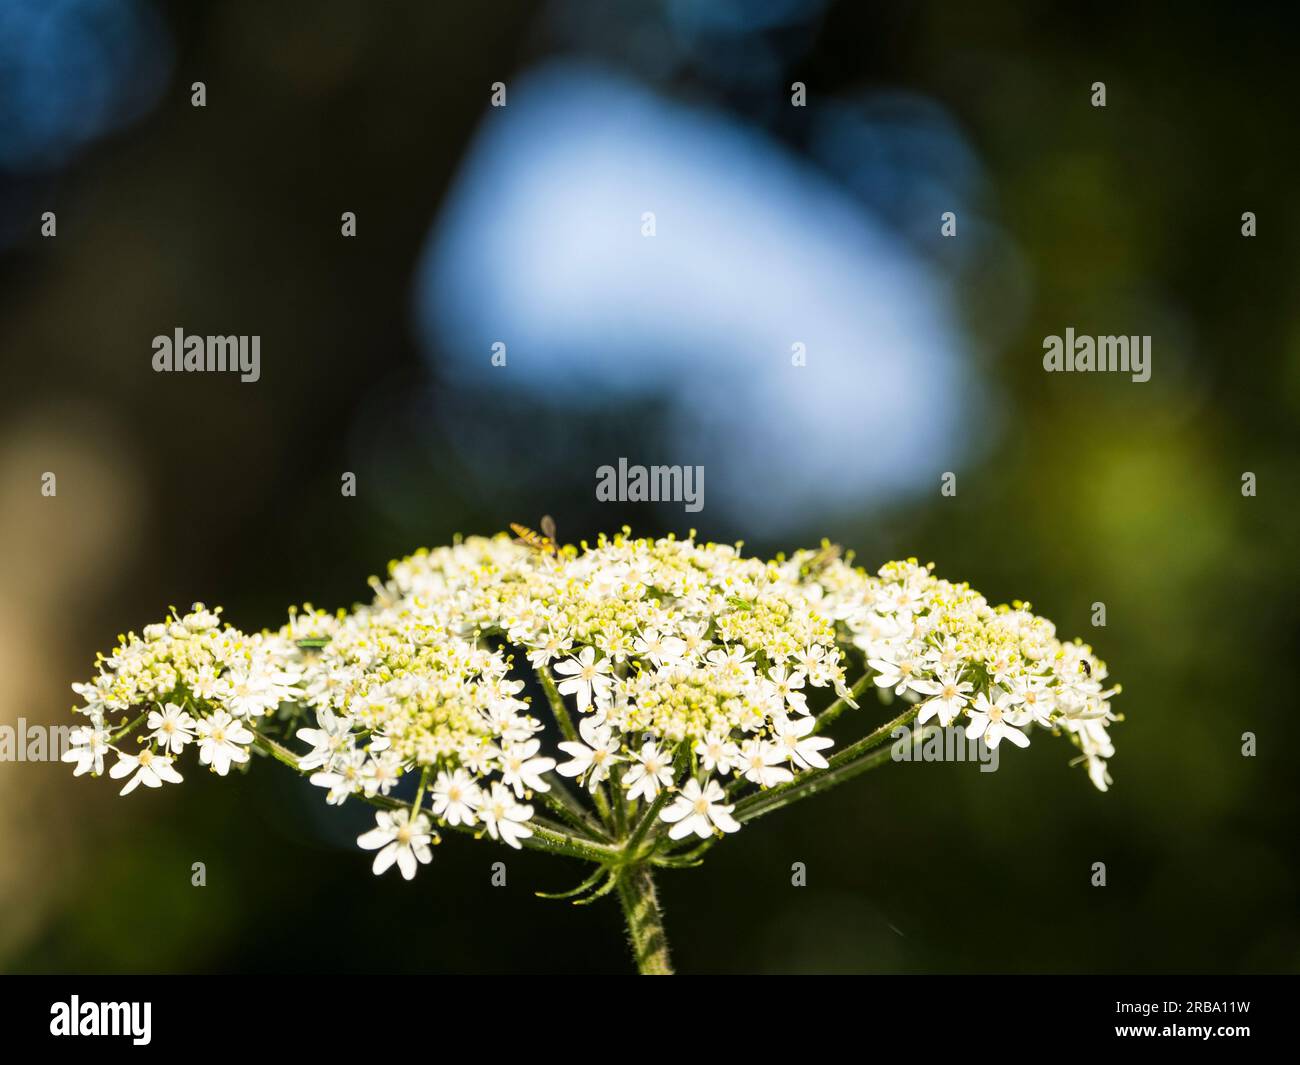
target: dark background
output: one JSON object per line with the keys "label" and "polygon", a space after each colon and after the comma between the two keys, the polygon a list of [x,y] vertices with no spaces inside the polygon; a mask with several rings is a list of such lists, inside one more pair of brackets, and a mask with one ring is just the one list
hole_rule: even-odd
{"label": "dark background", "polygon": [[[668,930],[681,971],[1296,971],[1300,966],[1294,764],[1295,426],[1300,407],[1293,27],[1271,9],[1033,4],[718,3],[705,15],[670,3],[0,3],[0,581],[0,722],[69,722],[70,690],[117,634],[201,598],[244,629],[278,626],[289,603],[349,606],[390,557],[551,512],[570,541],[629,524],[641,535],[698,530],[764,554],[834,538],[870,566],[914,554],[999,601],[1021,598],[1094,645],[1123,685],[1111,792],[1095,793],[1061,741],[1038,740],[987,776],[961,765],[893,766],[747,828],[697,869],[662,876]],[[564,861],[452,837],[414,883],[375,877],[352,841],[370,818],[364,808],[329,809],[315,790],[262,762],[247,777],[213,778],[189,764],[184,786],[128,798],[59,764],[0,764],[0,967],[12,971],[625,971],[629,966],[613,899],[585,908],[534,898],[586,875]],[[731,244],[692,247],[661,210],[663,272],[629,277],[654,314],[588,270],[572,295],[607,331],[511,348],[508,368],[485,374],[490,341],[549,313],[519,295],[554,271],[596,258],[601,234],[573,224],[535,179],[531,152],[565,143],[558,122],[527,124],[543,71],[604,71],[708,125],[681,159],[708,178],[691,201],[724,216],[732,186],[753,220]],[[760,353],[743,337],[779,294],[807,283],[784,256],[751,254],[770,219],[815,264],[829,247],[951,327],[911,355],[860,328],[871,283],[847,297],[814,278],[823,301],[778,312],[844,326],[857,339],[790,369],[788,333]],[[555,219],[560,239],[476,263],[477,216],[451,190],[475,187],[475,146],[512,113],[530,134],[497,155],[527,212]],[[262,336],[262,380],[152,373],[150,341],[174,329]],[[1042,373],[1042,338],[1065,330],[1153,335],[1153,379]],[[594,468],[619,458],[704,464],[707,506],[596,503]],[[801,180],[782,191],[718,129],[738,130]],[[881,240],[819,236],[829,196]],[[609,153],[644,136],[656,158],[684,143],[640,125],[611,135]],[[426,273],[428,250],[458,221],[471,236]],[[689,307],[660,282],[696,269],[706,281]],[[939,239],[939,214],[960,200],[958,238]],[[448,292],[471,317],[444,327]],[[630,387],[608,374],[666,368]],[[510,87],[506,110],[488,107],[494,81]],[[341,211],[358,213],[358,237],[340,237]],[[940,498],[940,473],[959,474],[957,497]],[[808,108],[789,107],[791,82],[807,84]],[[42,472],[58,472],[58,497],[40,497]],[[496,860],[508,862],[508,887],[488,886]],[[789,886],[793,861],[807,863],[808,887]],[[58,237],[40,237],[45,210],[58,212]],[[573,187],[593,191],[597,177],[575,165]],[[206,862],[208,887],[189,886],[193,861]],[[340,496],[342,472],[358,474],[357,498]],[[1241,236],[1242,211],[1258,215],[1258,237]],[[1091,629],[1092,603],[1106,603],[1108,627]],[[1092,82],[1107,83],[1107,107],[1090,106]],[[1089,886],[1095,861],[1107,863],[1108,887]],[[1242,472],[1258,475],[1258,497],[1241,496]],[[193,81],[206,82],[207,107],[190,106]],[[506,331],[474,334],[475,313]]]}

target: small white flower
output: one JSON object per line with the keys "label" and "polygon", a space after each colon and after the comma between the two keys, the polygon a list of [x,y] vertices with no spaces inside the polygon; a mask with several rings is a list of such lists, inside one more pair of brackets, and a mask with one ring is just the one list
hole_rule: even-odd
{"label": "small white flower", "polygon": [[827,656],[825,648],[816,644],[811,644],[802,652],[795,656],[796,663],[798,670],[805,674],[809,682],[818,687],[825,685],[832,676],[833,660]]}
{"label": "small white flower", "polygon": [[989,748],[996,748],[1003,738],[1022,748],[1027,747],[1031,741],[1019,728],[1031,721],[1030,713],[1011,709],[1018,700],[1010,693],[999,691],[995,699],[991,701],[986,692],[980,692],[976,700],[974,709],[969,711],[971,719],[966,729],[967,738],[982,737]]}
{"label": "small white flower", "polygon": [[1024,710],[1030,714],[1036,722],[1045,727],[1051,727],[1053,711],[1056,707],[1055,693],[1049,686],[1047,677],[1023,675],[1013,680],[1012,691],[1022,702]]}
{"label": "small white flower", "polygon": [[702,768],[707,772],[716,772],[726,776],[740,761],[740,748],[725,735],[715,730],[696,743],[694,750],[699,757]]}
{"label": "small white flower", "polygon": [[791,762],[801,768],[826,768],[829,764],[819,752],[834,745],[834,741],[827,737],[811,736],[816,721],[811,717],[803,717],[794,722],[783,716],[774,720],[773,725],[778,747]]}
{"label": "small white flower", "polygon": [[170,757],[158,755],[146,747],[135,756],[119,753],[119,761],[110,769],[109,776],[116,779],[135,773],[121,790],[120,795],[128,794],[141,784],[149,788],[159,788],[163,782],[174,783],[181,783],[183,778],[172,766]]}
{"label": "small white flower", "polygon": [[362,770],[363,789],[368,797],[373,797],[378,794],[387,795],[405,772],[401,757],[389,751],[384,751],[376,757],[372,756],[365,764]]}
{"label": "small white flower", "polygon": [[145,725],[152,730],[151,737],[159,746],[161,751],[180,754],[186,744],[193,741],[196,724],[195,719],[181,707],[173,703],[167,703],[160,712],[156,710],[150,712]]}
{"label": "small white flower", "polygon": [[900,652],[890,658],[873,658],[868,660],[868,665],[880,674],[874,678],[874,683],[880,688],[893,688],[895,695],[901,696],[910,688],[917,691],[917,684],[922,682],[919,675],[922,668],[920,661],[911,654]]}
{"label": "small white flower", "polygon": [[78,763],[72,775],[79,776],[91,771],[96,776],[102,774],[105,753],[109,748],[110,733],[105,729],[92,725],[74,727],[70,735],[71,745],[61,756],[61,761]]}
{"label": "small white flower", "polygon": [[217,699],[236,717],[259,717],[278,706],[281,699],[267,679],[261,676],[242,670],[233,672],[222,678],[217,687]]}
{"label": "small white flower", "polygon": [[653,801],[662,787],[672,783],[672,759],[663,753],[655,741],[646,741],[634,763],[623,776],[622,784],[627,788],[627,799],[634,800],[642,797],[648,802]]}
{"label": "small white flower", "polygon": [[769,787],[792,780],[794,775],[781,764],[786,760],[786,753],[776,745],[760,739],[749,739],[741,746],[740,763],[744,770],[744,778],[758,784],[762,787]]}
{"label": "small white flower", "polygon": [[492,782],[490,794],[483,803],[479,813],[492,839],[498,839],[516,849],[520,849],[519,839],[530,837],[533,833],[526,823],[533,815],[533,806],[518,803],[509,788],[497,782]]}
{"label": "small white flower", "polygon": [[432,859],[430,844],[432,840],[430,820],[421,812],[412,822],[409,810],[399,809],[390,811],[378,811],[376,815],[377,827],[361,835],[357,841],[359,846],[368,850],[378,850],[372,868],[374,875],[380,875],[396,863],[403,878],[407,880],[413,879],[419,864],[428,864]]}
{"label": "small white flower", "polygon": [[731,815],[734,805],[724,803],[725,794],[719,783],[711,778],[703,789],[697,779],[691,778],[678,795],[660,814],[662,820],[673,825],[669,832],[670,839],[680,839],[693,832],[701,838],[709,838],[715,830],[727,833],[738,831],[740,826]]}
{"label": "small white flower", "polygon": [[506,744],[501,756],[501,771],[503,782],[513,789],[518,798],[524,798],[527,789],[542,792],[550,791],[550,786],[540,775],[555,768],[556,761],[549,757],[534,757],[540,747],[540,740],[530,738],[527,742]]}
{"label": "small white flower", "polygon": [[438,772],[432,791],[432,806],[435,814],[452,826],[477,824],[475,809],[482,801],[481,787],[462,769],[456,769],[452,773]]}
{"label": "small white flower", "polygon": [[201,719],[196,726],[200,737],[199,760],[201,764],[211,766],[219,775],[226,776],[232,763],[246,763],[249,758],[248,750],[242,745],[251,743],[254,739],[253,734],[227,712],[219,711],[210,717]]}
{"label": "small white flower", "polygon": [[912,683],[913,690],[932,697],[921,704],[917,719],[917,724],[924,724],[937,714],[941,726],[947,727],[958,717],[968,701],[966,694],[973,690],[973,685],[968,682],[959,681],[956,674],[944,673],[936,679]]}
{"label": "small white flower", "polygon": [[569,755],[571,760],[558,766],[556,771],[565,777],[580,777],[587,773],[586,786],[593,791],[609,775],[610,766],[625,759],[617,753],[620,742],[609,725],[598,722],[595,718],[587,717],[580,722],[579,731],[585,743],[571,741],[558,743],[559,749]]}
{"label": "small white flower", "polygon": [[317,713],[318,728],[299,728],[296,733],[296,738],[313,745],[313,750],[299,758],[299,768],[304,771],[323,766],[337,753],[348,748],[353,724],[350,719],[338,716],[328,709],[321,709]]}
{"label": "small white flower", "polygon": [[799,714],[809,714],[806,702],[806,696],[798,690],[804,687],[805,679],[802,673],[797,670],[789,674],[785,667],[771,667],[768,672],[774,694],[781,702],[783,708],[786,703]]}
{"label": "small white flower", "polygon": [[571,637],[563,631],[557,633],[553,630],[548,628],[544,637],[540,637],[533,648],[528,654],[529,662],[535,669],[539,669],[547,665],[562,654],[570,650],[573,642]]}
{"label": "small white flower", "polygon": [[312,785],[327,788],[326,802],[331,805],[342,805],[349,796],[362,791],[363,785],[363,772],[368,760],[366,752],[358,750],[351,750],[336,756],[323,771],[313,773],[308,780]]}
{"label": "small white flower", "polygon": [[554,671],[567,679],[561,681],[557,687],[561,695],[575,694],[579,710],[586,712],[593,700],[593,695],[598,699],[607,694],[611,684],[609,659],[595,661],[593,648],[589,646],[583,648],[577,658],[570,658],[556,664]]}
{"label": "small white flower", "polygon": [[636,653],[644,657],[657,667],[681,660],[686,651],[686,643],[679,638],[671,636],[663,637],[655,629],[646,629],[644,633],[634,641],[633,649]]}

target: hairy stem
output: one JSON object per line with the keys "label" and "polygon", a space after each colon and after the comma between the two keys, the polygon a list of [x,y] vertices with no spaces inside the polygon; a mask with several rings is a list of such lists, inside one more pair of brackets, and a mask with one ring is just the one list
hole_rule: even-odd
{"label": "hairy stem", "polygon": [[617,876],[617,887],[630,941],[639,973],[643,975],[669,975],[673,973],[669,956],[669,949],[655,887],[649,867],[643,864],[624,866]]}
{"label": "hairy stem", "polygon": [[578,741],[578,734],[563,698],[554,682],[548,667],[542,666],[535,670],[536,675],[549,703],[553,714],[562,733],[567,741]]}

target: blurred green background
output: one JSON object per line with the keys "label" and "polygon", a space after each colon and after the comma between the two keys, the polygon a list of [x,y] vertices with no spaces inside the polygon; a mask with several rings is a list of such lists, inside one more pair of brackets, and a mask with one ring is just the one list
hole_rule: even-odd
{"label": "blurred green background", "polygon": [[[1123,685],[1111,792],[1095,793],[1063,744],[1043,737],[986,776],[967,765],[892,765],[748,828],[697,869],[663,875],[660,889],[680,971],[1300,971],[1294,685],[1296,424],[1300,408],[1293,25],[1271,9],[1227,14],[1143,5],[763,3],[145,3],[0,1],[0,502],[0,723],[69,721],[70,690],[119,633],[201,599],[245,629],[279,625],[288,604],[351,605],[392,556],[551,512],[569,541],[628,523],[640,534],[699,531],[764,554],[834,538],[870,565],[913,554],[998,601],[1019,598],[1093,644]],[[370,819],[265,764],[223,781],[189,766],[184,786],[118,800],[109,780],[74,779],[65,765],[0,763],[0,969],[8,971],[628,971],[617,903],[578,908],[532,897],[577,883],[577,865],[453,837],[414,883],[374,877],[352,841]],[[262,336],[261,382],[154,375],[149,340],[174,329]],[[1153,335],[1152,380],[1043,374],[1042,337],[1065,330]],[[595,502],[594,470],[619,458],[704,464],[706,508]],[[607,240],[601,213],[630,179],[665,188],[652,265]],[[672,206],[722,236],[692,244]],[[491,377],[489,344],[509,334],[510,366]],[[807,368],[789,367],[790,344],[811,337]],[[957,210],[958,238],[939,238],[939,215]],[[339,236],[341,211],[358,212],[358,237]],[[958,472],[957,497],[939,496],[940,473]],[[340,496],[341,472],[358,473],[357,498]],[[488,106],[495,81],[511,91],[506,109]],[[57,239],[38,232],[45,210],[58,213]],[[45,470],[58,472],[57,498],[39,495]],[[808,887],[790,887],[793,861],[807,863]],[[508,862],[508,887],[489,886],[496,860]],[[208,107],[190,107],[193,81],[206,82]],[[807,85],[807,108],[789,106],[793,81]],[[1107,83],[1107,107],[1090,106],[1092,82]],[[1089,886],[1095,861],[1107,863],[1108,887]],[[1242,472],[1258,475],[1258,497],[1241,496]],[[194,861],[206,863],[207,887],[189,886]],[[1242,212],[1257,214],[1258,236],[1241,236]]]}

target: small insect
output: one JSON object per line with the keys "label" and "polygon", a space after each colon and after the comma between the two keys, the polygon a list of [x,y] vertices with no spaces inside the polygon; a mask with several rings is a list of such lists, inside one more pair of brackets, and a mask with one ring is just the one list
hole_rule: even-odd
{"label": "small insect", "polygon": [[1086,659],[1080,659],[1080,667],[1086,676],[1091,677],[1092,673],[1091,667],[1089,663]]}
{"label": "small insect", "polygon": [[517,523],[510,523],[510,528],[516,535],[515,542],[552,556],[558,554],[558,549],[556,541],[556,529],[554,521],[549,515],[544,515],[540,523],[542,532],[540,534],[528,527]]}
{"label": "small insect", "polygon": [[843,549],[841,545],[824,540],[819,551],[802,566],[802,576],[815,575],[843,555]]}

